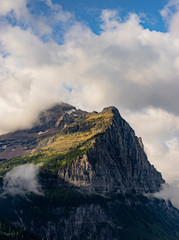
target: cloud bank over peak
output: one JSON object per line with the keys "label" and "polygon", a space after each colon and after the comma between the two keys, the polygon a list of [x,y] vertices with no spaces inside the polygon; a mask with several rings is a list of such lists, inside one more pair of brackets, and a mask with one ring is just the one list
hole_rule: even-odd
{"label": "cloud bank over peak", "polygon": [[[166,5],[162,12],[163,18],[168,19],[169,29],[167,33],[154,31],[144,28],[141,24],[139,15],[130,14],[124,18],[120,17],[117,11],[103,10],[99,19],[101,19],[101,31],[97,35],[85,24],[76,20],[74,15],[69,12],[63,10],[61,6],[50,1],[32,1],[18,0],[16,4],[9,0],[3,1],[0,13],[3,22],[0,27],[0,133],[31,127],[36,120],[40,111],[51,106],[55,103],[63,101],[87,110],[101,110],[104,106],[115,105],[135,130],[138,136],[142,136],[149,159],[163,174],[169,181],[179,177],[179,169],[176,165],[179,157],[179,110],[178,106],[179,98],[178,92],[179,86],[179,49],[178,30],[174,26],[173,20],[178,15],[178,1],[168,3],[176,5],[175,12],[169,13],[170,5]],[[35,8],[36,4],[44,4],[39,13]],[[46,8],[46,13],[42,10]],[[20,11],[23,7],[24,11]]]}

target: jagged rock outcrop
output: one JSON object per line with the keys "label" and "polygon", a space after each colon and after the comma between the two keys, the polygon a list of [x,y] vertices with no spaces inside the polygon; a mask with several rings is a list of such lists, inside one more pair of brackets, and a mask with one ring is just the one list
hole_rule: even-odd
{"label": "jagged rock outcrop", "polygon": [[117,109],[113,107],[103,109],[103,113],[110,111],[112,111],[113,115],[111,123],[109,127],[95,139],[94,146],[83,155],[78,157],[71,165],[59,171],[59,177],[70,183],[70,184],[79,187],[82,191],[103,193],[112,192],[124,193],[128,192],[139,193],[154,192],[159,191],[161,185],[164,181],[161,175],[149,162],[142,146],[135,134],[133,130],[129,125],[120,115]]}
{"label": "jagged rock outcrop", "polygon": [[[110,107],[106,108],[100,113],[95,112],[89,113],[79,110],[72,106],[67,104],[57,105],[50,109],[40,114],[39,120],[33,128],[28,130],[20,131],[2,136],[0,140],[6,141],[10,146],[6,149],[2,150],[1,155],[5,158],[10,158],[13,153],[15,157],[30,154],[27,158],[11,159],[8,166],[0,164],[0,174],[5,172],[4,167],[9,170],[15,163],[15,166],[23,163],[32,162],[41,163],[40,174],[41,181],[43,189],[51,185],[55,188],[64,186],[77,188],[82,191],[90,193],[93,192],[105,194],[110,192],[119,193],[140,193],[157,192],[164,181],[161,175],[148,161],[141,138],[136,137],[134,131],[129,125],[121,116],[115,107]],[[16,150],[21,147],[25,152]],[[8,148],[11,153],[9,155]]]}

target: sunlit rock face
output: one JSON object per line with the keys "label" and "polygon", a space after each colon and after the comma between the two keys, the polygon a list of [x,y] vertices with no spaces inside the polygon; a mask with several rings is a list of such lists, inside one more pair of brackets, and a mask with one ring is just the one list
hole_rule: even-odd
{"label": "sunlit rock face", "polygon": [[142,142],[135,135],[135,133],[129,125],[120,115],[117,109],[113,107],[106,108],[101,112],[104,114],[111,112],[112,114],[111,122],[106,130],[99,135],[95,140],[94,146],[83,155],[79,157],[69,166],[59,171],[59,176],[67,182],[85,191],[103,193],[111,192],[126,193],[138,193],[155,192],[159,190],[161,185],[164,181],[160,173],[150,164],[144,151]]}
{"label": "sunlit rock face", "polygon": [[[103,109],[101,113],[94,112],[90,113],[77,109],[70,105],[63,103],[45,111],[40,114],[39,119],[32,129],[11,133],[1,136],[1,141],[3,145],[1,149],[0,156],[6,159],[21,156],[20,162],[27,163],[27,159],[23,158],[23,156],[28,156],[28,163],[43,163],[39,170],[41,181],[44,188],[48,188],[48,186],[61,187],[65,184],[69,187],[78,188],[80,191],[92,193],[93,192],[105,194],[110,192],[117,193],[140,193],[157,192],[164,181],[160,173],[150,164],[144,151],[144,147],[141,138],[136,137],[135,133],[128,123],[123,119],[115,107],[110,107]],[[13,160],[11,165],[20,165]],[[47,159],[46,163],[44,159]]]}

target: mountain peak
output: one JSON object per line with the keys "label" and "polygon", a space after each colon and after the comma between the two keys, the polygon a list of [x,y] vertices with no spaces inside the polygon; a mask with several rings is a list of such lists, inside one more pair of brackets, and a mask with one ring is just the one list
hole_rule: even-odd
{"label": "mountain peak", "polygon": [[110,111],[115,115],[117,115],[121,116],[117,108],[113,106],[108,106],[110,107],[106,107],[102,110],[102,114],[103,113]]}
{"label": "mountain peak", "polygon": [[[161,185],[164,181],[161,175],[149,162],[145,153],[141,139],[135,136],[135,132],[129,125],[120,115],[118,109],[112,106],[105,108],[100,113],[94,112],[90,113],[80,110],[68,104],[58,104],[48,110],[41,113],[38,124],[29,130],[20,131],[15,135],[1,137],[1,146],[0,157],[4,159],[9,159],[7,168],[6,161],[0,162],[0,176],[5,173],[4,167],[6,164],[6,169],[10,169],[15,165],[29,162],[40,163],[40,176],[47,185],[53,185],[58,188],[63,187],[64,183],[69,187],[76,188],[82,191],[88,192],[107,193],[111,192],[126,193],[130,193],[134,191],[138,193],[155,192],[159,190]],[[51,175],[56,176],[56,181],[52,180]],[[45,176],[49,175],[48,182]]]}

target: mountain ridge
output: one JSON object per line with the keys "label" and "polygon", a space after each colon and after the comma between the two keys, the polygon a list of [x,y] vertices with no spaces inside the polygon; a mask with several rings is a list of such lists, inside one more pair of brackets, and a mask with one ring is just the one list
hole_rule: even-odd
{"label": "mountain ridge", "polygon": [[31,143],[33,147],[30,152],[27,151],[27,156],[21,156],[0,162],[0,175],[5,174],[4,167],[9,171],[13,167],[23,163],[43,164],[40,168],[40,176],[43,177],[44,173],[55,175],[58,179],[59,186],[65,182],[70,185],[78,188],[82,191],[102,193],[115,192],[133,192],[140,193],[155,192],[159,191],[160,187],[164,182],[161,175],[149,162],[140,139],[135,136],[135,132],[125,120],[121,116],[116,108],[112,106],[105,108],[99,113],[96,112],[88,113],[69,105],[56,106],[40,114],[40,123],[30,130],[21,131],[26,134],[32,135]]}
{"label": "mountain ridge", "polygon": [[[22,165],[29,167],[28,163],[32,163],[40,169],[37,175],[42,191],[39,195],[34,192],[28,192],[24,195],[10,195],[7,191],[0,199],[0,216],[14,226],[15,225],[18,232],[23,232],[15,239],[20,240],[27,232],[27,236],[32,233],[37,239],[60,240],[142,240],[179,240],[179,211],[169,202],[153,197],[152,193],[159,191],[164,181],[161,175],[148,160],[141,138],[136,137],[134,130],[130,126],[121,116],[118,110],[114,107],[106,107],[100,113],[82,111],[68,105],[56,105],[55,107],[46,111],[40,115],[39,121],[34,128],[6,135],[0,136],[1,142],[9,144],[10,149],[17,147],[19,143],[25,147],[29,147],[30,152],[24,155],[21,151],[18,156],[0,161],[0,191],[3,192],[3,177],[15,167]],[[28,141],[21,136],[27,137]],[[3,239],[8,240],[8,237]]]}

